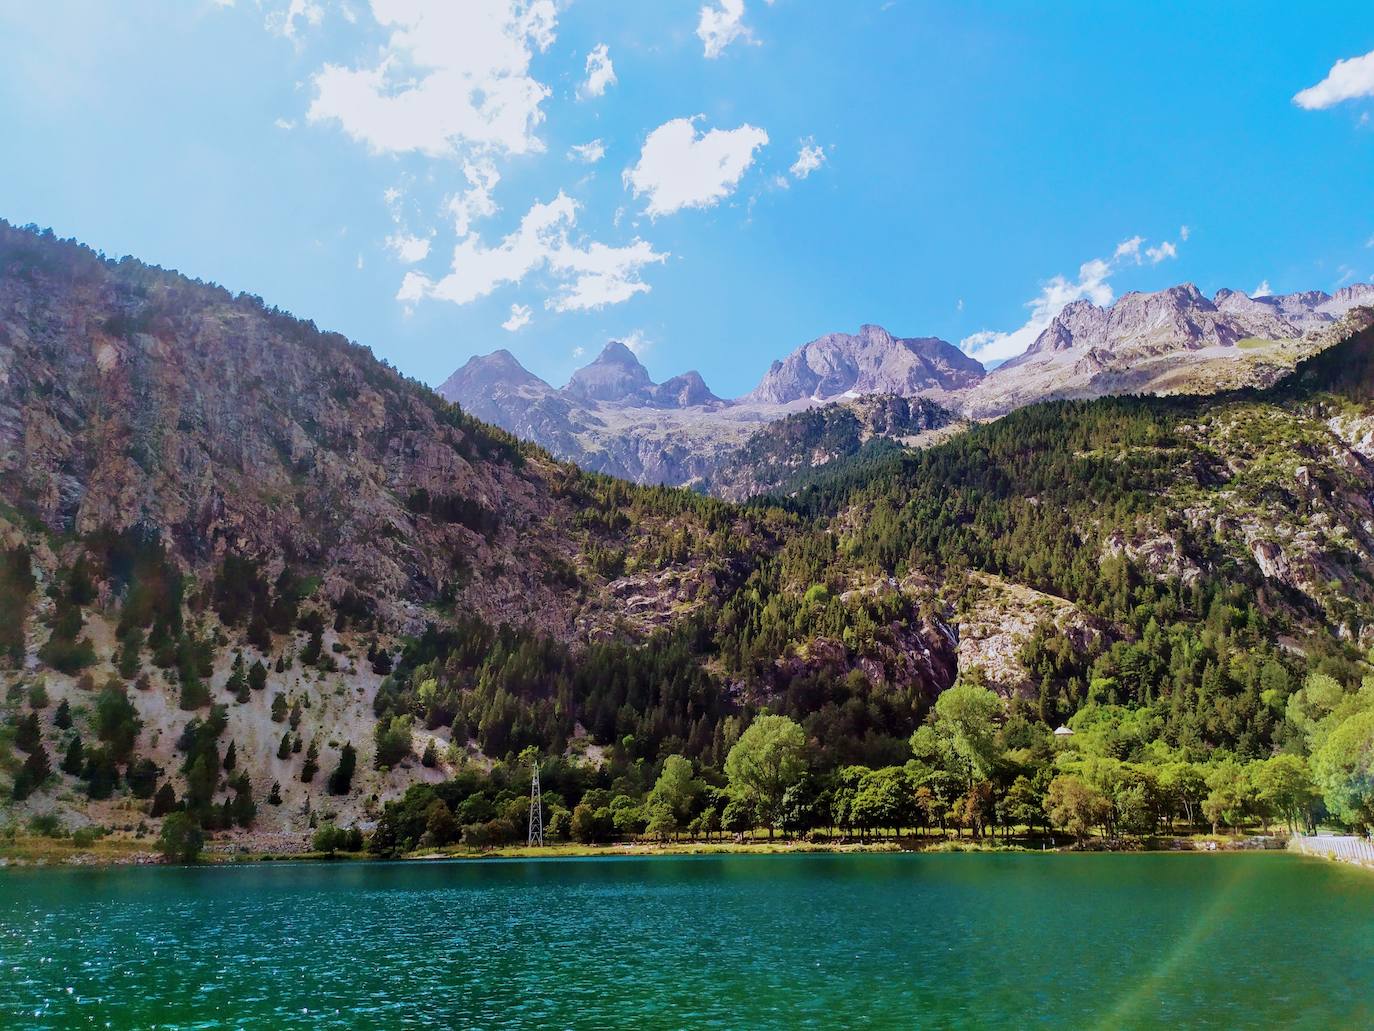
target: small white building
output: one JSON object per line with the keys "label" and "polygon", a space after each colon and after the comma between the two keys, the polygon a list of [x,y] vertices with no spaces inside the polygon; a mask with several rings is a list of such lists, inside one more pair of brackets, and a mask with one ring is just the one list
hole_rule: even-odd
{"label": "small white building", "polygon": [[1065,739],[1074,736],[1074,731],[1069,728],[1065,725],[1061,725],[1052,732],[1057,739]]}

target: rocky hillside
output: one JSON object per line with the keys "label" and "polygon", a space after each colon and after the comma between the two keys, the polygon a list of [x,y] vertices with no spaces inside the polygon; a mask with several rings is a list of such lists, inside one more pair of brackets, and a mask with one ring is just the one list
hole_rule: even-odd
{"label": "rocky hillside", "polygon": [[1361,284],[1341,289],[1334,296],[1318,291],[1251,298],[1242,292],[1222,289],[1210,300],[1190,283],[1154,293],[1128,293],[1105,309],[1083,299],[1069,304],[1023,354],[1003,364],[961,398],[962,410],[973,418],[990,418],[1035,401],[1129,393],[1209,393],[1245,386],[1267,386],[1291,369],[1297,361],[1356,328],[1346,317],[1353,308],[1374,303],[1374,284]]}
{"label": "rocky hillside", "polygon": [[810,475],[842,459],[853,458],[867,449],[929,446],[960,430],[964,424],[956,414],[926,398],[909,398],[894,394],[872,394],[795,413],[764,426],[722,462],[716,474],[702,486],[714,495],[737,501],[765,494],[789,494],[802,485]]}
{"label": "rocky hillside", "polygon": [[[495,622],[531,623],[558,637],[574,633],[574,621],[607,600],[565,529],[597,503],[577,473],[457,409],[381,364],[365,349],[241,296],[131,261],[105,262],[84,249],[4,226],[0,233],[0,500],[29,525],[70,537],[133,530],[162,539],[178,565],[205,581],[229,555],[262,562],[265,576],[275,577],[285,563],[320,580],[321,597],[332,604],[349,595],[365,596],[384,624],[401,629],[421,627],[433,605],[459,606]],[[620,531],[605,539],[627,543]]]}

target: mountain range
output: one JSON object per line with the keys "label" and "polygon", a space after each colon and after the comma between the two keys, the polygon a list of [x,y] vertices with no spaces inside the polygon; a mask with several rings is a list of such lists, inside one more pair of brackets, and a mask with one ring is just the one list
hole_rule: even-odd
{"label": "mountain range", "polygon": [[[814,348],[772,379],[783,417],[746,424],[740,463],[703,484],[739,496],[775,492],[744,504],[587,473],[449,403],[342,337],[215,286],[0,222],[0,823],[46,819],[69,829],[98,826],[136,843],[176,808],[246,848],[300,850],[314,826],[332,821],[373,830],[381,852],[461,840],[475,846],[520,837],[528,786],[514,775],[526,747],[545,756],[546,797],[562,828],[578,805],[646,811],[658,767],[677,754],[717,785],[739,735],[762,712],[794,720],[816,777],[929,763],[944,820],[966,821],[967,767],[946,758],[928,717],[955,683],[996,705],[974,731],[998,745],[983,801],[991,814],[1018,781],[1055,777],[1050,728],[1074,720],[1080,749],[1099,748],[1117,764],[1256,761],[1306,745],[1307,728],[1357,696],[1374,638],[1374,314],[1334,298],[1260,303],[1307,354],[1265,388],[1153,397],[1108,397],[1029,404],[993,421],[967,421],[951,405],[990,381],[945,348],[870,330]],[[624,348],[556,391],[500,356],[479,362],[508,393],[590,419],[619,408],[722,416],[765,403],[711,399],[689,377],[665,393]],[[1177,330],[1207,350],[1265,351],[1207,336],[1254,326],[1187,288],[1162,303],[1125,297],[1106,316],[1079,307],[1021,367],[1103,344],[1099,326],[1147,350],[1161,339],[1129,310],[1193,311]],[[921,382],[942,401],[902,394]]]}
{"label": "mountain range", "polygon": [[698,372],[690,371],[656,385],[635,354],[621,342],[612,343],[559,389],[530,373],[505,349],[471,359],[438,387],[438,393],[472,413],[581,466],[644,483],[695,485],[721,491],[728,479],[744,482],[756,479],[738,467],[760,449],[749,438],[773,422],[810,407],[837,404],[868,395],[928,398],[966,419],[988,419],[1037,401],[1131,393],[1194,393],[1270,383],[1337,333],[1347,310],[1374,302],[1374,283],[1348,286],[1331,295],[1317,291],[1262,298],[1224,289],[1209,299],[1190,283],[1153,293],[1128,293],[1106,308],[1081,299],[1065,307],[1024,353],[989,371],[949,342],[934,337],[900,338],[875,325],[864,325],[855,334],[831,333],[806,343],[770,367],[755,388],[738,399],[723,400],[712,393]]}

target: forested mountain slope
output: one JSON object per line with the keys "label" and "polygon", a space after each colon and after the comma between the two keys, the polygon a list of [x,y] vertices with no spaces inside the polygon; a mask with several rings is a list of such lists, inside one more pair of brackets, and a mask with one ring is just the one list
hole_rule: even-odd
{"label": "forested mountain slope", "polygon": [[[786,501],[740,505],[583,474],[472,419],[343,340],[242,297],[131,261],[108,262],[79,246],[4,226],[0,243],[0,633],[7,718],[0,732],[0,786],[11,810],[131,831],[179,806],[209,829],[298,835],[323,818],[371,828],[383,850],[462,838],[476,844],[518,834],[523,781],[513,758],[529,745],[543,753],[550,804],[591,837],[669,824],[653,802],[656,777],[701,776],[669,813],[673,827],[697,820],[774,825],[852,824],[854,792],[928,791],[927,821],[1006,822],[1014,786],[1039,806],[1055,773],[1080,776],[1052,753],[1049,729],[1065,719],[1082,731],[1082,754],[1121,763],[1265,763],[1277,752],[1319,756],[1324,734],[1349,714],[1374,636],[1373,332],[1356,333],[1272,389],[1205,398],[1122,398],[1032,406],[916,453],[839,459]],[[727,758],[764,711],[799,750],[790,807],[737,787]]]}

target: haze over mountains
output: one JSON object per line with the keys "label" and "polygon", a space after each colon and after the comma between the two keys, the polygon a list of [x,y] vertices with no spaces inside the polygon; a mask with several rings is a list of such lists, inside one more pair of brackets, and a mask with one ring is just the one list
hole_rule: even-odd
{"label": "haze over mountains", "polygon": [[740,481],[739,473],[721,478],[718,471],[766,448],[749,437],[786,416],[819,405],[844,404],[871,394],[930,399],[964,418],[989,419],[1036,401],[1135,393],[1202,393],[1235,387],[1267,385],[1328,339],[1351,307],[1374,302],[1374,284],[1354,284],[1331,295],[1321,291],[1257,297],[1225,288],[1209,299],[1190,283],[1151,293],[1128,293],[1106,308],[1081,299],[1065,307],[1024,353],[989,371],[950,342],[933,337],[901,338],[876,325],[864,325],[855,333],[831,333],[808,342],[771,366],[753,390],[734,401],[718,398],[695,370],[655,384],[634,352],[614,341],[559,389],[525,370],[507,350],[473,358],[440,385],[437,392],[471,412],[586,468],[647,483],[710,485]]}

